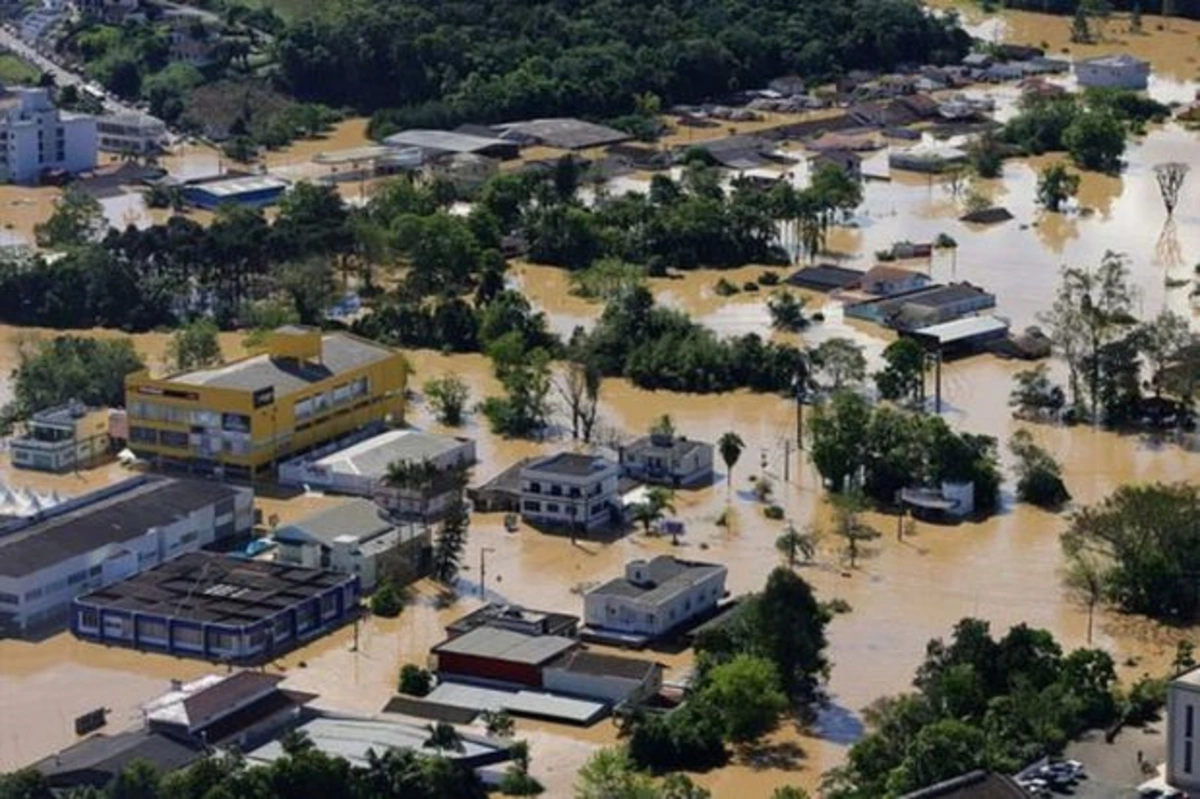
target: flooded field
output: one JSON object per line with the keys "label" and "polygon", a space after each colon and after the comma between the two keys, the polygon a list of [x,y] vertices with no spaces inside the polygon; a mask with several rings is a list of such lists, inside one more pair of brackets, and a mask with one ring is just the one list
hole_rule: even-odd
{"label": "flooded field", "polygon": [[[447,622],[487,599],[581,613],[581,591],[620,572],[626,560],[667,552],[726,563],[732,593],[757,589],[779,560],[773,543],[784,523],[767,521],[749,491],[750,476],[768,475],[776,485],[776,499],[794,525],[823,524],[828,514],[816,474],[793,450],[785,478],[785,441],[795,436],[795,406],[777,397],[740,392],[716,397],[650,392],[610,379],[602,390],[601,427],[633,436],[666,411],[683,434],[710,441],[734,429],[747,443],[727,494],[723,473],[714,487],[680,494],[675,504],[688,529],[680,547],[636,532],[610,543],[545,536],[527,528],[508,534],[496,514],[474,517],[458,602],[446,608],[437,587],[423,582],[399,620],[368,619],[358,631],[347,627],[269,666],[288,675],[287,686],[317,692],[326,706],[372,714],[389,699],[402,662],[423,663]],[[929,637],[942,636],[964,615],[988,618],[998,630],[1021,621],[1050,629],[1067,648],[1085,644],[1086,615],[1060,587],[1062,517],[1013,503],[1007,494],[1002,512],[988,521],[948,527],[920,524],[914,537],[896,540],[892,517],[869,518],[883,533],[855,571],[845,569],[837,541],[826,538],[814,563],[801,569],[823,599],[844,598],[853,610],[836,618],[830,628],[830,706],[811,731],[782,727],[761,746],[739,753],[730,767],[697,777],[718,796],[759,796],[784,783],[815,788],[822,771],[840,762],[861,727],[861,709],[879,696],[906,690]],[[968,280],[998,295],[998,311],[1020,329],[1049,306],[1062,264],[1095,265],[1107,249],[1128,253],[1144,316],[1169,306],[1198,322],[1189,296],[1193,266],[1200,258],[1200,136],[1169,124],[1130,144],[1125,171],[1118,178],[1085,173],[1077,208],[1066,214],[1045,214],[1033,202],[1038,170],[1057,156],[1006,162],[1003,178],[978,187],[1016,218],[988,229],[960,223],[961,204],[939,180],[903,175],[866,183],[865,202],[848,225],[833,230],[827,256],[865,269],[875,262],[873,253],[899,240],[926,241],[945,231],[958,241],[958,249],[909,266],[926,269],[938,280]],[[111,708],[113,729],[138,722],[137,704],[166,689],[170,678],[189,678],[218,667],[159,656],[85,645],[61,634],[39,643],[0,640],[0,769],[15,767],[72,742],[72,718],[101,704]],[[810,345],[837,334],[863,343],[873,364],[890,337],[877,327],[844,321],[837,305],[811,295],[809,310],[822,309],[827,318],[800,335],[772,333],[766,308],[769,289],[720,298],[713,287],[721,276],[740,286],[769,268],[749,265],[735,271],[702,270],[649,281],[660,302],[682,309],[725,336],[752,332]],[[1032,426],[1031,432],[1062,461],[1068,487],[1079,504],[1097,501],[1122,483],[1183,479],[1200,474],[1199,456],[1162,442],[1082,428]],[[944,370],[945,416],[953,425],[1004,440],[1018,427],[1006,402],[1016,364],[980,357],[949,363]],[[1165,100],[1195,93],[1200,24],[1173,19],[1160,31],[1158,18],[1147,15],[1143,36],[1122,32],[1119,18],[1106,24],[1106,40],[1075,55],[1125,50],[1152,60],[1159,73],[1151,92]],[[518,732],[533,743],[533,769],[553,797],[569,795],[575,771],[594,749],[616,739],[609,721],[588,730],[521,721]],[[1097,616],[1096,644],[1110,650],[1126,678],[1161,670],[1186,630],[1168,630],[1143,620],[1103,611]],[[562,336],[593,323],[603,306],[572,296],[562,270],[517,263],[509,274]],[[1014,12],[990,18],[971,12],[967,20],[980,35],[1064,48],[1069,20]],[[573,446],[568,437],[536,442],[499,439],[473,414],[463,432],[478,439],[477,481],[489,478],[523,456]],[[413,352],[414,385],[448,371],[469,382],[474,402],[500,390],[484,357]],[[0,187],[0,238],[30,235],[39,209],[56,191]],[[60,477],[15,472],[4,463],[0,475],[5,484],[74,493],[128,474],[116,466]],[[317,152],[365,144],[365,120],[348,120],[326,139],[300,143],[267,158],[272,167],[296,167]],[[1151,168],[1171,159],[1194,165],[1173,224],[1167,226]],[[263,512],[286,522],[338,500],[326,497],[260,498]],[[57,331],[0,328],[0,376],[15,368],[21,343]],[[135,335],[134,343],[152,368],[164,370],[166,334]],[[202,172],[220,164],[214,150],[187,149],[171,167]],[[682,678],[689,667],[688,654],[646,653],[670,666],[669,679]],[[438,431],[419,395],[409,421]],[[221,345],[227,358],[242,354],[240,334],[224,334]],[[489,547],[486,587],[478,584],[481,548]],[[726,529],[714,523],[728,507],[733,523]],[[7,379],[0,379],[0,402],[8,395]]]}

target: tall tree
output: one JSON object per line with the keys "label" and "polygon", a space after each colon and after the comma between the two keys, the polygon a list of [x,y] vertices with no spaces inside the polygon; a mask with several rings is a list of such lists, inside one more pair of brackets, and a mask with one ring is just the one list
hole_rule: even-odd
{"label": "tall tree", "polygon": [[872,416],[871,406],[865,398],[854,392],[844,390],[834,394],[830,401],[817,407],[809,419],[810,439],[810,452],[813,463],[833,491],[841,492],[850,480],[858,476],[866,463],[868,443],[867,432]]}
{"label": "tall tree", "polygon": [[168,357],[174,370],[181,372],[213,365],[221,361],[222,355],[218,339],[218,329],[215,323],[207,319],[201,319],[193,322],[176,331],[168,344]]}
{"label": "tall tree", "polygon": [[327,258],[320,256],[313,256],[300,261],[278,264],[273,271],[273,275],[280,288],[290,297],[298,315],[301,324],[316,326],[322,322],[336,291],[332,266]]}
{"label": "tall tree", "polygon": [[867,363],[861,345],[848,338],[836,337],[825,340],[812,351],[811,359],[819,374],[827,380],[828,389],[835,392],[847,387],[861,383],[866,377]]}
{"label": "tall tree", "polygon": [[1168,162],[1155,165],[1154,170],[1156,179],[1168,217],[1172,216],[1177,205],[1184,182],[1190,169],[1188,164],[1180,162]]}
{"label": "tall tree", "polygon": [[1090,647],[1093,640],[1094,613],[1097,606],[1104,598],[1106,589],[1105,576],[1107,569],[1099,560],[1097,555],[1081,550],[1069,559],[1064,574],[1064,582],[1071,593],[1087,609],[1087,642]]}
{"label": "tall tree", "polygon": [[434,578],[445,585],[452,586],[460,571],[465,550],[470,519],[465,505],[460,498],[456,498],[449,506],[435,537],[432,561]]}
{"label": "tall tree", "polygon": [[467,384],[458,374],[446,373],[440,377],[431,379],[425,383],[423,389],[439,422],[449,426],[460,426],[463,422],[464,414],[470,395],[470,390]]}
{"label": "tall tree", "polygon": [[738,434],[732,431],[727,431],[718,439],[717,446],[727,470],[727,495],[731,490],[733,469],[745,447],[745,443]]}
{"label": "tall tree", "polygon": [[65,191],[48,220],[35,226],[35,238],[40,247],[59,249],[82,246],[97,242],[105,231],[107,224],[102,205],[96,198],[80,189],[72,187]]}
{"label": "tall tree", "polygon": [[886,366],[875,374],[875,381],[881,396],[886,399],[915,402],[920,401],[924,394],[924,378],[926,367],[926,354],[921,345],[911,338],[900,338],[888,345],[883,354]]}
{"label": "tall tree", "polygon": [[860,543],[878,538],[879,532],[861,520],[861,513],[866,507],[865,499],[859,491],[855,490],[832,495],[830,501],[833,507],[833,518],[832,529],[835,535],[846,541],[846,551],[851,569],[856,568],[860,550]]}
{"label": "tall tree", "polygon": [[1061,163],[1055,163],[1044,168],[1040,173],[1036,190],[1038,203],[1051,212],[1059,212],[1064,204],[1077,193],[1080,182],[1079,176],[1068,172],[1065,166]]}

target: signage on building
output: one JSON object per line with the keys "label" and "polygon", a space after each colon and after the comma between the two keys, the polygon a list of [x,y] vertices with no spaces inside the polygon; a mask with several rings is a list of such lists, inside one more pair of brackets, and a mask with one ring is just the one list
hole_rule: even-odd
{"label": "signage on building", "polygon": [[254,392],[253,397],[253,405],[256,409],[274,403],[274,389],[272,385],[271,387],[260,389]]}
{"label": "signage on building", "polygon": [[199,393],[194,391],[187,391],[161,388],[152,386],[139,386],[136,390],[138,394],[156,396],[193,401],[199,400]]}

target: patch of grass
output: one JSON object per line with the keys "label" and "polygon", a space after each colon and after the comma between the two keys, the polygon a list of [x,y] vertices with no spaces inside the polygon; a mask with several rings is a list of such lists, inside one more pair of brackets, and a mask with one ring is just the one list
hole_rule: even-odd
{"label": "patch of grass", "polygon": [[252,6],[270,8],[288,22],[314,16],[326,5],[327,0],[249,0],[246,4]]}
{"label": "patch of grass", "polygon": [[40,71],[14,54],[8,53],[0,53],[0,84],[7,85],[16,85],[21,84],[36,85],[41,75]]}

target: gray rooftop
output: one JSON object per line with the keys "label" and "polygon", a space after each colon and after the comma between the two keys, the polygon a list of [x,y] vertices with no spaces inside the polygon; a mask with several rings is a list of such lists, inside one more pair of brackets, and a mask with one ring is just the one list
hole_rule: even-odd
{"label": "gray rooftop", "polygon": [[388,348],[360,338],[341,333],[332,333],[322,336],[322,352],[320,364],[275,358],[264,354],[208,369],[172,376],[171,381],[184,384],[247,391],[274,387],[276,399],[302,390],[313,384],[337,375],[353,371],[391,357],[393,353]]}
{"label": "gray rooftop", "polygon": [[92,785],[102,788],[134,760],[147,761],[164,773],[180,769],[205,756],[202,746],[182,742],[162,734],[142,729],[110,735],[98,734],[84,739],[61,751],[34,764],[32,768],[46,776],[53,787]]}
{"label": "gray rooftop", "polygon": [[693,585],[718,573],[724,573],[728,570],[722,565],[685,561],[661,554],[645,564],[650,578],[644,582],[633,582],[626,576],[614,579],[588,591],[586,595],[613,596],[632,598],[648,604],[656,604],[666,600]]}
{"label": "gray rooftop", "polygon": [[567,637],[544,635],[530,635],[506,629],[483,626],[439,644],[432,651],[436,653],[458,654],[532,665],[540,665],[577,646],[577,642]]}
{"label": "gray rooftop", "polygon": [[548,118],[511,123],[500,126],[507,132],[512,132],[535,139],[545,145],[561,149],[574,150],[584,149],[627,141],[633,137],[629,134],[609,127],[571,118]]}
{"label": "gray rooftop", "polygon": [[65,559],[95,550],[109,544],[118,544],[142,536],[151,528],[169,524],[197,510],[234,497],[237,491],[229,486],[206,481],[182,480],[158,476],[136,477],[63,503],[44,512],[37,518],[18,520],[0,528],[0,576],[23,577],[51,566]]}
{"label": "gray rooftop", "polygon": [[[295,729],[304,734],[317,750],[329,756],[345,758],[352,766],[365,767],[370,763],[369,751],[381,754],[392,749],[408,750],[433,755],[435,750],[423,746],[430,733],[424,726],[392,720],[364,718],[340,717],[331,714],[315,717]],[[444,755],[476,765],[501,762],[508,760],[507,747],[479,736],[462,735],[463,752],[445,751]],[[246,756],[251,762],[270,763],[285,755],[282,745],[277,739],[249,752]]]}
{"label": "gray rooftop", "polygon": [[712,445],[703,441],[693,440],[680,436],[673,436],[669,443],[661,440],[656,440],[654,436],[648,435],[636,439],[625,448],[627,452],[636,453],[648,450],[668,450],[673,454],[682,457],[696,450],[711,449]]}
{"label": "gray rooftop", "polygon": [[[352,536],[361,543],[397,529],[396,525],[387,519],[383,511],[370,499],[356,498],[314,513],[280,529],[274,534],[278,540],[289,541],[295,533],[316,539],[326,546],[331,546],[339,537]],[[418,535],[417,529],[409,527],[409,538]]]}
{"label": "gray rooftop", "polygon": [[514,145],[497,137],[491,138],[464,133],[440,130],[420,129],[412,129],[393,134],[384,139],[385,143],[392,146],[413,146],[431,150],[460,153],[473,153],[480,152],[496,147],[510,148]]}
{"label": "gray rooftop", "polygon": [[524,466],[524,470],[577,477],[584,477],[612,465],[602,457],[598,456],[564,452],[538,459]]}
{"label": "gray rooftop", "polygon": [[529,690],[511,691],[450,681],[441,683],[426,697],[427,701],[450,707],[468,708],[477,711],[492,711],[505,710],[514,715],[542,718],[578,724],[590,724],[606,712],[606,703],[573,698]]}
{"label": "gray rooftop", "polygon": [[547,664],[547,668],[561,669],[573,673],[600,676],[608,676],[628,679],[645,680],[661,667],[656,662],[647,660],[614,655],[603,654],[585,650],[577,650],[565,654],[551,663]]}
{"label": "gray rooftop", "polygon": [[317,463],[333,471],[375,477],[382,477],[391,463],[398,462],[421,463],[435,460],[456,450],[471,446],[469,440],[408,429],[388,431],[322,457]]}

